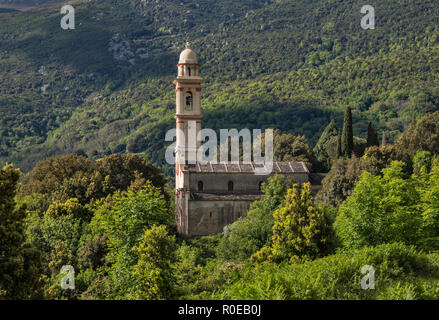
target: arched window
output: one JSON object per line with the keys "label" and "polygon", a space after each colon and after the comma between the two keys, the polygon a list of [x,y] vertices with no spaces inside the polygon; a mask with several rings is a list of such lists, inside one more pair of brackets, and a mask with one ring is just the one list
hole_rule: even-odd
{"label": "arched window", "polygon": [[228,183],[228,191],[231,192],[233,191],[234,187],[233,183],[234,182],[230,181]]}
{"label": "arched window", "polygon": [[203,189],[203,182],[202,181],[198,181],[198,191],[201,191],[202,193]]}
{"label": "arched window", "polygon": [[188,67],[188,76],[191,76],[191,69],[192,68]]}
{"label": "arched window", "polygon": [[191,92],[190,91],[186,93],[186,109],[188,110],[192,110],[193,98],[193,96]]}

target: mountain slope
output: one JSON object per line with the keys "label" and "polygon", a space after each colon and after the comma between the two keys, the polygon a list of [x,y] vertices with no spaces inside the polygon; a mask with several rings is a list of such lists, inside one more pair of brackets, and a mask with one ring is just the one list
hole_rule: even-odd
{"label": "mountain slope", "polygon": [[206,80],[203,96],[203,126],[215,129],[235,127],[262,128],[272,127],[298,134],[305,134],[313,144],[332,117],[340,124],[344,107],[349,104],[354,108],[355,135],[366,133],[368,120],[373,120],[393,141],[411,120],[439,108],[438,70],[439,66],[439,9],[434,1],[397,1],[375,2],[377,29],[365,31],[360,26],[362,1],[216,1],[171,1],[97,1],[75,5],[77,29],[66,31],[59,28],[59,5],[43,10],[0,14],[0,161],[13,161],[26,171],[39,159],[55,154],[81,150],[95,158],[114,152],[129,152],[144,153],[152,162],[164,166],[164,133],[173,127],[174,95],[172,80],[175,75],[178,56],[188,38],[199,57],[202,75]]}

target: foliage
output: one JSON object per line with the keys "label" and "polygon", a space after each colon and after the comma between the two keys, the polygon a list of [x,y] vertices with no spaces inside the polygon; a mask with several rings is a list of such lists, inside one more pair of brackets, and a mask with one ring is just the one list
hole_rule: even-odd
{"label": "foliage", "polygon": [[395,147],[398,158],[410,165],[412,164],[413,158],[418,151],[428,151],[434,154],[439,154],[439,112],[435,112],[424,116],[424,117],[419,120],[412,123],[402,135],[398,139],[395,144]]}
{"label": "foliage", "polygon": [[279,206],[284,201],[287,190],[292,181],[288,181],[288,179],[280,175],[274,175],[268,179],[268,184],[263,184],[262,188],[263,198],[252,203],[246,217],[239,220],[230,225],[224,233],[224,237],[220,239],[217,250],[219,259],[226,261],[240,262],[245,260],[264,246],[271,246],[272,230],[274,222],[273,213]]}
{"label": "foliage", "polygon": [[322,181],[322,188],[318,193],[317,200],[332,206],[337,207],[351,194],[361,172],[360,163],[360,159],[354,156],[348,159],[340,158],[335,161],[329,172]]}
{"label": "foliage", "polygon": [[328,126],[326,127],[313,150],[316,156],[318,161],[324,165],[325,172],[329,171],[334,160],[338,159],[342,152],[338,153],[338,147],[342,145],[337,143],[340,137],[340,130],[332,119]]}
{"label": "foliage", "polygon": [[113,193],[117,190],[123,191],[128,189],[133,186],[142,187],[146,182],[146,180],[150,180],[154,186],[159,187],[164,193],[165,187],[165,181],[159,170],[143,158],[132,154],[121,155],[117,154],[107,156],[96,162],[79,155],[73,154],[56,156],[39,162],[27,176],[21,188],[20,192],[21,196],[42,195],[50,195],[50,202],[59,201],[64,202],[72,198],[76,198],[80,204],[85,205],[93,200],[97,200],[105,197]]}
{"label": "foliage", "polygon": [[154,299],[170,299],[175,297],[175,289],[174,276],[172,266],[175,261],[175,248],[176,250],[175,236],[169,235],[165,225],[157,226],[155,225],[145,231],[142,241],[136,248],[139,258],[138,262],[134,267],[134,273],[137,283],[136,290],[134,294],[134,299],[145,299],[149,300]]}
{"label": "foliage", "polygon": [[376,128],[372,122],[369,122],[368,126],[367,135],[367,147],[375,146],[379,146],[378,135],[376,129]]}
{"label": "foliage", "polygon": [[72,262],[75,267],[77,262],[76,258],[80,245],[80,240],[85,228],[86,224],[82,219],[71,214],[56,216],[45,213],[41,218],[37,213],[30,213],[26,220],[26,229],[27,237],[31,244],[41,252],[44,264],[47,268],[51,258],[52,251],[55,250],[59,242],[63,242],[63,246],[72,254],[74,258]]}
{"label": "foliage", "polygon": [[34,297],[38,297],[38,288],[41,269],[40,253],[27,243],[24,234],[25,207],[16,205],[15,199],[20,171],[14,168],[10,165],[6,165],[0,171],[0,277],[0,299],[26,299]]}
{"label": "foliage", "polygon": [[299,189],[299,184],[294,184],[292,188],[288,192],[283,203],[273,214],[274,219],[272,240],[272,244],[271,248],[265,247],[259,252],[254,255],[253,259],[263,261],[268,254],[268,260],[278,262],[287,260],[293,263],[311,260],[322,254],[327,240],[327,231],[328,227],[325,215],[321,209],[315,207],[313,198],[310,189],[310,184],[306,183]]}
{"label": "foliage", "polygon": [[71,198],[77,198],[81,204],[89,203],[88,190],[91,183],[90,178],[93,174],[95,166],[93,161],[84,157],[73,154],[67,155],[55,156],[39,162],[27,176],[20,190],[22,196],[37,194],[49,194],[52,200],[66,201]]}
{"label": "foliage", "polygon": [[[406,288],[409,284],[413,285],[417,293],[413,298],[422,299],[438,299],[439,264],[433,259],[432,255],[428,256],[418,251],[413,247],[408,247],[397,243],[364,248],[346,253],[332,255],[301,264],[275,264],[267,263],[256,266],[249,265],[241,271],[241,277],[231,285],[226,284],[216,291],[205,292],[200,296],[204,298],[223,299],[303,299],[307,300],[326,299],[393,299],[397,294],[399,288]],[[360,285],[361,280],[365,275],[360,272],[364,265],[371,265],[375,270],[375,290],[363,290]]]}
{"label": "foliage", "polygon": [[[114,202],[110,207],[103,201],[98,205],[90,225],[91,233],[96,235],[103,234],[108,237],[108,245],[109,253],[106,258],[110,264],[107,270],[109,276],[114,286],[116,297],[121,298],[126,297],[134,293],[132,291],[135,286],[135,278],[131,271],[138,261],[139,257],[136,248],[142,240],[142,234],[154,225],[165,225],[170,226],[174,224],[173,214],[167,210],[166,203],[163,195],[158,188],[154,187],[151,183],[147,182],[144,188],[139,191],[128,191],[125,195],[117,194],[114,198]],[[118,270],[128,270],[121,274]]]}
{"label": "foliage", "polygon": [[376,3],[374,9],[387,19],[381,20],[379,30],[364,32],[358,22],[362,1],[268,1],[256,0],[204,2],[171,0],[164,3],[132,1],[98,0],[78,3],[75,7],[78,21],[88,21],[76,31],[66,34],[59,26],[59,6],[48,5],[47,9],[0,14],[1,61],[0,84],[0,112],[3,116],[0,122],[0,162],[11,160],[27,173],[40,160],[56,154],[71,152],[84,153],[95,160],[111,153],[138,152],[163,169],[167,176],[173,176],[172,168],[164,162],[164,133],[173,126],[175,109],[172,80],[176,73],[175,62],[188,36],[197,53],[206,83],[203,93],[204,126],[217,130],[230,127],[275,128],[297,135],[304,135],[313,146],[332,117],[340,124],[347,105],[352,106],[354,134],[365,137],[368,121],[375,122],[379,131],[386,131],[390,142],[394,142],[397,137],[412,120],[437,110],[438,30],[436,23],[439,13],[432,0],[409,1],[403,7],[397,1]]}
{"label": "foliage", "polygon": [[343,126],[341,150],[344,157],[351,157],[354,147],[353,135],[352,120],[352,112],[350,107],[348,106],[345,111]]}
{"label": "foliage", "polygon": [[340,207],[335,226],[337,234],[346,248],[356,248],[386,243],[399,242],[412,245],[416,245],[426,250],[438,250],[438,239],[439,212],[433,199],[425,198],[426,193],[433,198],[437,191],[438,171],[437,163],[429,174],[424,168],[425,177],[414,175],[406,179],[403,169],[403,163],[394,161],[390,168],[383,169],[383,176],[374,176],[367,172],[363,173],[353,193]]}
{"label": "foliage", "polygon": [[318,193],[316,199],[331,206],[338,207],[346,198],[350,196],[362,172],[366,171],[374,175],[378,175],[381,174],[381,170],[389,166],[391,162],[396,157],[394,148],[390,145],[385,147],[371,147],[367,148],[364,155],[360,158],[354,156],[349,159],[339,159],[335,161],[331,169],[322,182],[322,188]]}
{"label": "foliage", "polygon": [[82,220],[89,221],[91,217],[91,213],[89,209],[79,203],[78,199],[74,198],[67,200],[64,204],[58,201],[54,201],[49,207],[46,214],[53,217],[65,216],[66,215],[71,215],[76,218]]}
{"label": "foliage", "polygon": [[101,235],[94,238],[84,243],[80,250],[80,263],[84,269],[90,269],[95,270],[105,265],[105,259],[108,252],[108,246],[107,244],[108,240],[106,235]]}
{"label": "foliage", "polygon": [[310,147],[307,140],[304,136],[295,136],[291,134],[281,134],[277,129],[274,134],[273,140],[273,144],[274,160],[283,162],[290,161],[300,161],[305,163],[307,167],[310,171],[314,171],[320,167],[313,151]]}
{"label": "foliage", "polygon": [[[382,18],[375,32],[363,32],[358,23],[361,1],[276,1],[254,0],[201,2],[197,0],[139,1],[94,0],[75,3],[77,21],[87,21],[71,33],[59,29],[59,1],[48,2],[44,10],[0,11],[0,163],[12,161],[26,173],[16,199],[18,172],[8,166],[0,172],[0,298],[40,298],[43,284],[46,298],[71,299],[186,298],[295,299],[438,299],[438,253],[425,254],[403,244],[379,244],[400,241],[433,253],[438,251],[439,209],[438,129],[439,91],[438,87],[439,51],[438,5],[432,0],[380,2],[373,5]],[[317,199],[340,209],[313,203],[310,197],[284,203],[290,182],[276,176],[264,189],[264,198],[254,203],[246,216],[228,227],[223,235],[181,240],[175,253],[172,194],[158,168],[172,181],[175,169],[164,162],[165,132],[175,126],[175,96],[172,81],[176,73],[175,63],[186,39],[190,39],[198,57],[205,84],[203,88],[203,128],[275,128],[275,159],[304,161],[313,172],[329,172]],[[316,259],[299,264],[265,262],[254,265],[248,259],[258,251],[266,259],[276,246],[283,255]],[[76,290],[65,292],[60,287],[60,266],[66,262],[76,267]],[[360,290],[359,283],[364,263],[376,267],[376,290]],[[378,146],[376,134],[382,132],[394,146]],[[343,137],[338,128],[343,120],[343,112],[348,110]],[[342,160],[342,147],[352,152],[352,158]],[[329,230],[335,218],[339,239]],[[386,169],[394,159],[406,162]],[[310,216],[318,221],[317,225],[306,223]],[[318,258],[333,252],[338,246],[339,254]],[[272,242],[274,224],[277,234]]]}

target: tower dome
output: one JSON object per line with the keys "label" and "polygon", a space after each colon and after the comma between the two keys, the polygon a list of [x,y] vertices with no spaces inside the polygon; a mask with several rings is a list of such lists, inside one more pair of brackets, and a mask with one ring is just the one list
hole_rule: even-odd
{"label": "tower dome", "polygon": [[179,64],[197,64],[197,58],[195,52],[191,50],[190,45],[188,42],[186,45],[186,49],[181,52],[179,60]]}

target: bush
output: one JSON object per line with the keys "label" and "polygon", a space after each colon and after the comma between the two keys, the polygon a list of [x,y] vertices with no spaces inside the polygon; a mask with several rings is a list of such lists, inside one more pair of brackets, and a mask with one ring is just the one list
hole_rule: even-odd
{"label": "bush", "polygon": [[426,250],[437,250],[439,235],[439,209],[437,203],[439,191],[439,168],[436,164],[428,174],[425,167],[420,171],[425,173],[407,178],[403,171],[404,163],[395,161],[391,167],[383,170],[383,176],[373,176],[367,172],[363,173],[352,195],[339,207],[339,213],[335,222],[335,227],[337,234],[346,248],[358,248],[362,246],[376,245],[385,243],[398,242],[415,245]]}
{"label": "bush", "polygon": [[[225,299],[361,299],[391,298],[389,294],[398,282],[404,282],[408,277],[420,280],[426,280],[420,288],[422,294],[417,295],[417,298],[430,297],[438,300],[437,284],[439,280],[439,264],[410,246],[396,243],[372,247],[367,247],[349,252],[336,254],[301,264],[289,264],[285,263],[278,265],[267,263],[254,266],[249,264],[242,270],[240,279],[228,287],[224,286],[213,294],[206,292],[200,296],[204,298]],[[361,279],[366,275],[361,273],[363,265],[371,265],[375,270],[375,290],[365,290],[361,288]]]}
{"label": "bush", "polygon": [[[110,199],[111,203],[102,201],[98,204],[93,218],[90,224],[90,234],[94,236],[105,235],[108,237],[108,244],[109,252],[107,256],[107,261],[111,264],[107,267],[102,268],[109,274],[107,279],[111,283],[113,298],[122,298],[132,297],[133,291],[136,284],[136,280],[133,274],[133,268],[138,262],[139,254],[136,249],[142,241],[142,234],[155,225],[159,225],[174,226],[174,215],[167,208],[165,199],[159,188],[154,187],[149,182],[139,191],[129,191],[123,194],[118,193]],[[95,291],[100,290],[96,288]]]}
{"label": "bush", "polygon": [[274,222],[273,213],[279,205],[283,202],[288,186],[293,181],[289,181],[285,177],[278,175],[269,178],[268,183],[263,185],[262,191],[264,195],[262,199],[253,203],[250,208],[246,217],[235,222],[225,230],[224,235],[219,242],[217,252],[219,258],[223,261],[231,261],[238,262],[246,260],[253,254],[266,245],[271,246],[272,228]]}
{"label": "bush", "polygon": [[305,183],[300,190],[299,185],[295,184],[291,190],[290,188],[283,203],[273,214],[274,220],[272,241],[272,245],[269,251],[264,247],[261,252],[256,253],[252,258],[256,260],[264,260],[267,255],[270,261],[282,261],[287,260],[293,263],[299,261],[304,261],[311,260],[323,254],[327,240],[329,226],[323,211],[314,205],[314,200],[311,194],[310,183]]}
{"label": "bush", "polygon": [[154,299],[170,299],[175,297],[175,278],[172,267],[175,261],[175,248],[176,250],[175,236],[170,236],[167,231],[165,225],[155,226],[145,231],[143,238],[140,244],[136,247],[139,257],[138,263],[134,267],[134,273],[137,283],[133,297],[136,299],[145,299],[149,300]]}

